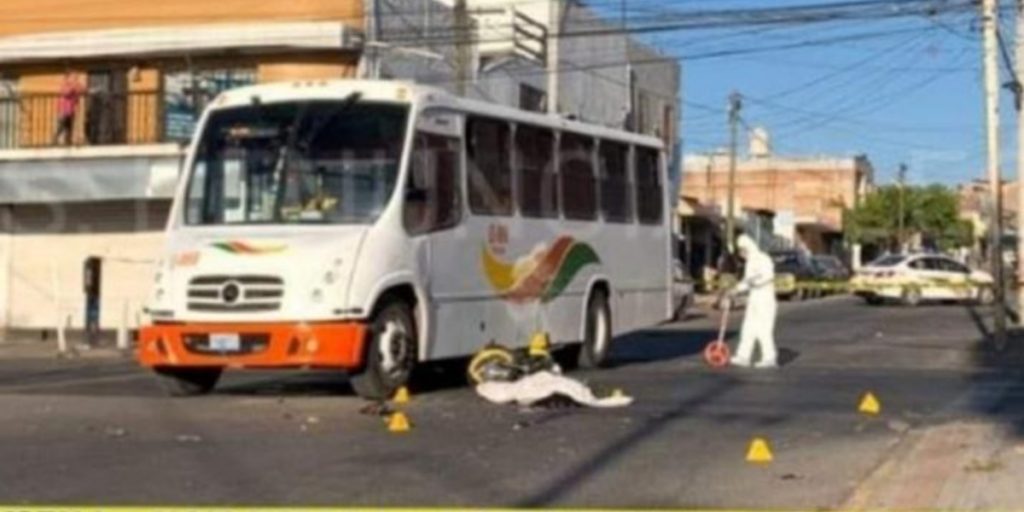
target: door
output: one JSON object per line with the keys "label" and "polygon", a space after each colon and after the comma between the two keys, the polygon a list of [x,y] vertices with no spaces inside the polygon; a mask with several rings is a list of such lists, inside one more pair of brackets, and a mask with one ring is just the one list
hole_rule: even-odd
{"label": "door", "polygon": [[126,142],[128,89],[127,74],[125,70],[101,70],[88,72],[88,94],[86,102],[85,123],[86,136],[89,143],[94,145],[119,144]]}
{"label": "door", "polygon": [[[409,165],[409,170],[403,193],[403,226],[407,234],[413,239],[412,250],[416,251],[417,271],[421,276],[429,298],[427,329],[427,356],[432,358],[464,353],[458,345],[468,337],[464,327],[468,322],[455,310],[464,304],[462,292],[465,287],[466,274],[459,261],[468,249],[464,242],[462,184],[461,141],[458,135],[456,115],[424,114],[418,122]],[[440,125],[449,126],[448,130],[438,129],[438,118],[446,119]]]}
{"label": "door", "polygon": [[925,273],[927,286],[922,290],[925,297],[942,300],[953,299],[957,297],[957,283],[956,274],[948,271],[947,266],[942,258],[932,257],[922,258],[926,268]]}
{"label": "door", "polygon": [[18,141],[18,122],[20,115],[20,106],[17,91],[17,81],[5,78],[0,78],[0,149],[8,149],[15,148]]}
{"label": "door", "polygon": [[944,277],[948,283],[948,294],[950,298],[961,299],[966,299],[974,297],[975,291],[971,285],[969,278],[969,269],[965,266],[953,260],[944,258],[937,259],[944,270]]}

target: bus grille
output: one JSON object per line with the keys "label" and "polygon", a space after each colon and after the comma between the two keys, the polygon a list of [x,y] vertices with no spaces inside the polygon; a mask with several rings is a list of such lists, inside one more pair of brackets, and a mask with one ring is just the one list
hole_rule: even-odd
{"label": "bus grille", "polygon": [[277,276],[253,275],[206,275],[192,278],[189,283],[187,292],[188,310],[203,312],[262,312],[279,310],[284,292],[284,281]]}

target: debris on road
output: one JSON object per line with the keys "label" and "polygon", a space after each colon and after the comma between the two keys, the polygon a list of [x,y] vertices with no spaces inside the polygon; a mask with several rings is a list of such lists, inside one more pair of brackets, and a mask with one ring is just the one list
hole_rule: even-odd
{"label": "debris on road", "polygon": [[119,427],[108,427],[104,429],[104,434],[109,437],[119,438],[127,435],[127,430],[123,428]]}
{"label": "debris on road", "polygon": [[1003,463],[994,458],[982,459],[974,458],[964,468],[964,472],[990,472],[997,471],[1003,468]]}
{"label": "debris on road", "polygon": [[904,421],[900,420],[891,420],[887,422],[887,427],[891,430],[901,434],[906,432],[910,430],[911,426],[910,424]]}
{"label": "debris on road", "polygon": [[180,443],[199,443],[203,440],[201,436],[189,434],[184,434],[176,436],[176,441]]}
{"label": "debris on road", "polygon": [[371,402],[359,409],[359,414],[383,417],[389,417],[394,411],[387,403],[381,402]]}

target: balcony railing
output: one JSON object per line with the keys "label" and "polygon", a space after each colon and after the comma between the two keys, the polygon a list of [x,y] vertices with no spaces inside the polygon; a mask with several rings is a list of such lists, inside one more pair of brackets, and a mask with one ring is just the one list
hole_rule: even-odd
{"label": "balcony railing", "polygon": [[[126,93],[101,93],[91,92],[79,98],[69,133],[62,133],[59,106],[62,97],[58,94],[25,94],[12,97],[0,97],[0,149],[39,148],[62,146],[124,145],[160,143],[183,139],[181,126],[176,127],[176,137],[169,137],[163,97],[158,91],[135,91]],[[194,117],[189,113],[187,122]]]}

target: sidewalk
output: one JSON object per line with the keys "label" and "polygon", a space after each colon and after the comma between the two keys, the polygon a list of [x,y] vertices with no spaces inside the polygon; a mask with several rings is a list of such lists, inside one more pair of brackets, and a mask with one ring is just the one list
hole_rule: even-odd
{"label": "sidewalk", "polygon": [[959,421],[911,432],[889,456],[858,488],[853,495],[841,508],[852,510],[919,510],[923,509],[960,510],[1018,509],[1024,501],[1024,486],[1019,485],[1024,474],[1024,438],[1010,426],[1003,423]]}
{"label": "sidewalk", "polygon": [[132,350],[123,351],[110,344],[103,344],[93,348],[86,348],[74,342],[68,342],[69,351],[65,355],[59,352],[56,340],[50,340],[44,341],[7,338],[0,342],[0,359],[27,359],[66,358],[70,359],[77,358],[123,358],[132,356]]}

